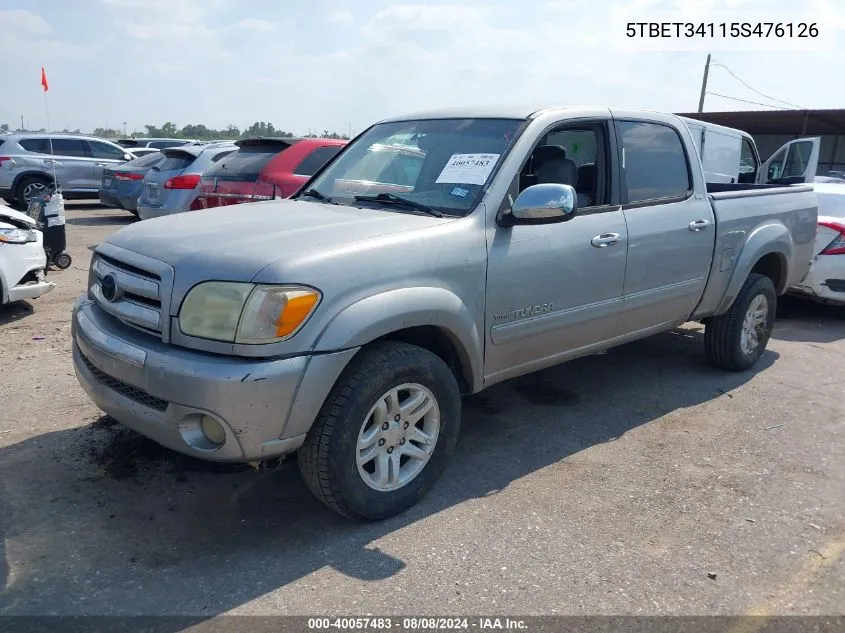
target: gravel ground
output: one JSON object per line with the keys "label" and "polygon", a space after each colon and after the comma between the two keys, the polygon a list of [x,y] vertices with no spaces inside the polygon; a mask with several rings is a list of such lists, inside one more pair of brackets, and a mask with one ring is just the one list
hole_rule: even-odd
{"label": "gravel ground", "polygon": [[466,401],[459,453],[433,492],[409,513],[378,524],[356,525],[332,514],[307,494],[292,459],[262,471],[202,463],[171,453],[111,423],[88,401],[72,373],[69,315],[74,298],[83,291],[91,247],[134,219],[127,213],[82,203],[68,203],[68,238],[73,267],[49,273],[58,288],[41,299],[0,309],[0,614],[484,614],[844,614],[845,608],[845,405],[842,376],[845,347],[845,311],[792,300],[782,302],[774,339],[756,371],[730,375],[706,366],[698,327],[692,326],[499,385]]}

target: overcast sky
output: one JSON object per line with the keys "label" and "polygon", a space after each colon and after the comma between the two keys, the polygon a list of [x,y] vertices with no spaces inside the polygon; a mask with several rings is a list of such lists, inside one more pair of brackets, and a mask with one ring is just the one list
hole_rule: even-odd
{"label": "overcast sky", "polygon": [[[204,123],[210,126],[247,125],[259,119],[298,134],[313,129],[347,132],[350,125],[357,130],[382,117],[433,107],[490,103],[597,104],[676,111],[696,110],[705,56],[703,52],[621,52],[617,45],[625,36],[611,25],[610,14],[625,8],[633,19],[642,19],[650,9],[693,5],[679,0],[415,0],[83,0],[0,0],[0,122],[18,128],[22,114],[31,129],[46,126],[39,67],[46,66],[52,127],[88,130],[102,126],[142,131],[144,123]],[[714,52],[714,57],[758,92],[806,108],[845,108],[843,45],[835,52]],[[771,9],[796,7],[794,0],[695,0],[698,17],[708,19],[707,8],[740,8],[764,21]],[[807,0],[802,5],[845,44],[845,0]],[[708,90],[741,99],[771,103],[732,77],[724,68],[714,66]],[[708,94],[704,110],[768,109]]]}

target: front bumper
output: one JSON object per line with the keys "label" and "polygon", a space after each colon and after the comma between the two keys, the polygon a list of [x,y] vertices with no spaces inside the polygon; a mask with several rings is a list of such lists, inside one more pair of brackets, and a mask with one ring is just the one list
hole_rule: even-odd
{"label": "front bumper", "polygon": [[20,301],[22,300],[35,299],[51,291],[55,288],[55,283],[41,279],[37,282],[20,285],[14,287],[9,290],[9,302]]}
{"label": "front bumper", "polygon": [[[79,382],[95,404],[120,423],[173,450],[206,460],[229,462],[241,462],[267,459],[295,451],[302,443],[326,396],[342,370],[357,350],[347,350],[330,354],[261,360],[206,354],[170,345],[122,324],[104,313],[85,297],[81,297],[74,308],[72,320],[73,360]],[[225,431],[226,441],[217,448],[207,449],[198,441],[199,417],[207,414],[218,421]]]}

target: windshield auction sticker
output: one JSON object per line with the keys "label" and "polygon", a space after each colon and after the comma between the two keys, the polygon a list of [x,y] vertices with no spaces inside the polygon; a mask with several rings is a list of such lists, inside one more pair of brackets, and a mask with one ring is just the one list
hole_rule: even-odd
{"label": "windshield auction sticker", "polygon": [[438,177],[435,183],[456,184],[467,184],[484,185],[501,154],[453,154],[450,158]]}

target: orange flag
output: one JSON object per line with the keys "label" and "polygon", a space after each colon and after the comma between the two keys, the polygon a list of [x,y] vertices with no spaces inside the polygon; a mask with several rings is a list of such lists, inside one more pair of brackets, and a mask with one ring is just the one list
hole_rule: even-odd
{"label": "orange flag", "polygon": [[43,66],[42,65],[41,72],[41,84],[42,86],[44,91],[47,92],[48,90],[48,83],[45,70]]}

